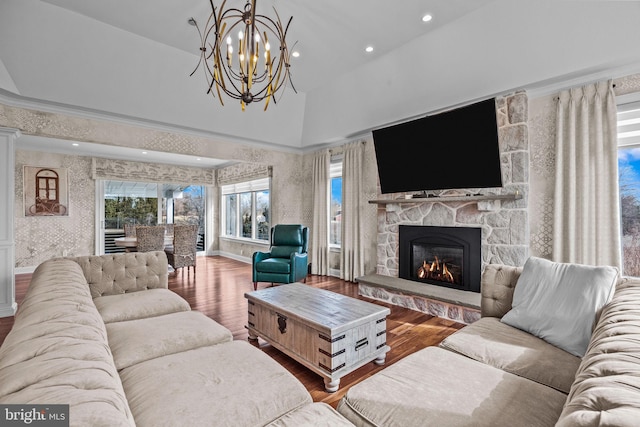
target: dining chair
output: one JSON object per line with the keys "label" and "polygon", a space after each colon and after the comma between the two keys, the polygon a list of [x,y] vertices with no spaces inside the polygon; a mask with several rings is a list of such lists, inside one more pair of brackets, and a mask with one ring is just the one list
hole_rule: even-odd
{"label": "dining chair", "polygon": [[[173,245],[164,249],[167,256],[168,262],[174,269],[176,273],[178,268],[182,269],[186,266],[189,272],[189,267],[193,267],[195,275],[196,267],[197,241],[198,239],[198,225],[175,225],[173,228]],[[184,270],[181,271],[184,275]]]}
{"label": "dining chair", "polygon": [[136,226],[135,230],[137,243],[137,252],[161,251],[164,250],[165,240],[164,241],[165,233],[165,228],[162,224],[157,226]]}
{"label": "dining chair", "polygon": [[124,229],[125,237],[134,237],[136,236],[135,229],[136,225],[134,224],[124,224]]}

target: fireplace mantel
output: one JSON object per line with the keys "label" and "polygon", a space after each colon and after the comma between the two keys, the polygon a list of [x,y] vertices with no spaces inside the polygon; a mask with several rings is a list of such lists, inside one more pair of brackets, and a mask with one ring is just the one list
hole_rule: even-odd
{"label": "fireplace mantel", "polygon": [[510,194],[500,194],[478,195],[457,195],[447,196],[425,197],[408,198],[388,199],[378,199],[369,201],[370,204],[394,204],[419,203],[442,202],[456,202],[477,201],[500,200],[518,200],[522,198],[522,194],[518,192]]}

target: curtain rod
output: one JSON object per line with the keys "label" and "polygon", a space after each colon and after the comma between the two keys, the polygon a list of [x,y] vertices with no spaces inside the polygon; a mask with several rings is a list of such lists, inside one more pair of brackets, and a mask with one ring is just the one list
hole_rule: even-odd
{"label": "curtain rod", "polygon": [[[558,101],[559,100],[559,96],[554,96],[553,99],[554,101]],[[614,82],[612,85],[613,90],[614,89],[616,88],[616,84]],[[567,89],[562,89],[565,90],[570,90],[571,88]]]}
{"label": "curtain rod", "polygon": [[[341,152],[343,151],[345,146],[351,143],[351,142],[344,144],[339,147],[338,147],[335,149],[331,148],[328,150],[330,154],[334,154],[334,150],[339,150],[337,151]],[[363,139],[363,140],[360,141],[362,145],[366,145],[367,141]]]}

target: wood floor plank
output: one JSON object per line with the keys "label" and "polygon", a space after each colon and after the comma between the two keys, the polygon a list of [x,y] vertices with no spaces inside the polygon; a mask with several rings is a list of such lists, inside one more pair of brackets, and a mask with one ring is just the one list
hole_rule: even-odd
{"label": "wood floor plank", "polygon": [[[277,361],[299,379],[309,391],[314,401],[323,401],[335,407],[348,388],[412,353],[426,347],[439,344],[444,338],[465,325],[459,323],[359,296],[357,285],[334,277],[318,276],[308,276],[307,285],[320,288],[388,307],[392,311],[387,318],[387,344],[392,348],[387,354],[385,366],[378,366],[372,362],[341,378],[339,391],[332,393],[326,393],[322,378],[262,340],[249,341]],[[247,302],[244,294],[253,290],[251,265],[235,260],[219,256],[198,257],[196,273],[191,269],[178,272],[169,276],[169,288],[186,299],[194,310],[199,310],[230,330],[235,340],[248,340],[248,333],[245,327],[247,319]],[[16,288],[16,300],[20,305],[31,278],[31,274],[23,274],[15,276]],[[13,317],[0,318],[0,344],[13,325]],[[258,290],[272,285],[268,283],[258,283]]]}

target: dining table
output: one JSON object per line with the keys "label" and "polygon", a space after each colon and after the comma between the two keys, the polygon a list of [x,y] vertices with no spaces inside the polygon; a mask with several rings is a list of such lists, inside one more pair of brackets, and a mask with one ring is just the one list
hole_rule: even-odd
{"label": "dining table", "polygon": [[[129,250],[135,249],[137,246],[137,238],[134,236],[129,236],[127,237],[119,237],[114,239],[115,246],[122,247]],[[173,235],[165,235],[164,240],[164,246],[167,247],[173,244]]]}

